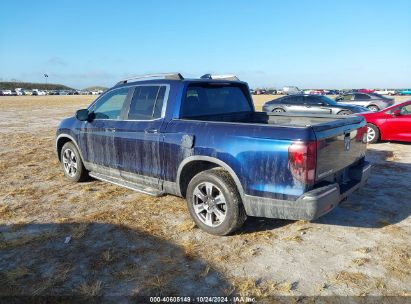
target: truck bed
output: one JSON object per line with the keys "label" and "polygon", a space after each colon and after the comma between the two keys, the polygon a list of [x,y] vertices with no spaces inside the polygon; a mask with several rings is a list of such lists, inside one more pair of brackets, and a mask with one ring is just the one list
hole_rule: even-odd
{"label": "truck bed", "polygon": [[[360,160],[365,154],[366,146],[363,139],[365,122],[362,117],[353,115],[348,116],[334,115],[317,115],[278,113],[252,112],[242,113],[236,113],[220,115],[212,115],[192,117],[187,119],[201,124],[211,122],[207,127],[211,129],[213,124],[223,125],[227,122],[227,128],[238,130],[244,128],[244,124],[249,125],[247,134],[251,134],[256,138],[269,138],[274,140],[307,141],[317,141],[317,156],[316,181],[318,182],[332,175],[337,173]],[[284,137],[282,130],[288,130]],[[272,128],[264,128],[264,125],[268,125]],[[232,124],[238,124],[237,129]],[[225,134],[222,129],[219,134]]]}
{"label": "truck bed", "polygon": [[321,131],[322,129],[326,129],[340,127],[349,124],[358,123],[362,121],[361,117],[355,116],[325,115],[305,114],[272,113],[259,112],[248,112],[244,113],[235,113],[220,115],[214,115],[198,116],[184,119],[203,121],[237,123],[250,124],[266,124],[287,127],[301,128],[312,127],[316,130]]}

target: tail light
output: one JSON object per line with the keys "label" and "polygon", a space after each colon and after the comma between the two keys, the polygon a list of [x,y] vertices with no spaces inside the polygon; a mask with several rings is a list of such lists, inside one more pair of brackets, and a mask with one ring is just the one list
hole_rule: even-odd
{"label": "tail light", "polygon": [[288,151],[289,163],[289,167],[294,178],[303,183],[308,184],[313,184],[315,180],[315,175],[317,156],[317,150],[318,142],[314,141],[304,142],[297,141],[292,143],[289,147]]}
{"label": "tail light", "polygon": [[357,130],[356,141],[360,142],[367,143],[367,140],[368,126],[366,125],[358,129]]}

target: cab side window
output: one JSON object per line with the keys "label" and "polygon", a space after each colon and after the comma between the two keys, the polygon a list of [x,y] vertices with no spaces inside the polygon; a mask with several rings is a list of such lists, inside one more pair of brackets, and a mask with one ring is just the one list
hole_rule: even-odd
{"label": "cab side window", "polygon": [[128,115],[128,119],[133,120],[151,120],[159,118],[162,116],[162,111],[167,87],[164,85],[151,85],[149,86],[139,86],[135,87],[133,95],[131,100],[130,107]]}
{"label": "cab side window", "polygon": [[120,119],[123,106],[129,92],[129,88],[123,88],[121,89],[117,89],[109,92],[105,94],[94,104],[92,106],[89,111],[94,113],[96,119],[104,119],[115,120]]}

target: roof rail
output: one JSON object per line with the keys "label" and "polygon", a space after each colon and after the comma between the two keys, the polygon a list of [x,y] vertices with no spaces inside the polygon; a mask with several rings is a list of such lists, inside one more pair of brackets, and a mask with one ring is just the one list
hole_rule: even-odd
{"label": "roof rail", "polygon": [[204,79],[208,79],[225,80],[231,80],[238,81],[239,79],[238,77],[233,74],[219,75],[205,74],[199,78]]}
{"label": "roof rail", "polygon": [[122,80],[116,84],[122,84],[136,81],[141,80],[154,80],[158,79],[177,80],[182,80],[185,78],[179,73],[159,73],[155,74],[150,74],[135,76]]}

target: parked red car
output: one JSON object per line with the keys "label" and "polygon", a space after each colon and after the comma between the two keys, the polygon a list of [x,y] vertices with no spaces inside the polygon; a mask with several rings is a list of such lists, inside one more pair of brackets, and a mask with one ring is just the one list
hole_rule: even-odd
{"label": "parked red car", "polygon": [[374,143],[380,140],[387,140],[411,142],[411,100],[388,107],[380,111],[363,113],[357,114],[365,117],[368,127],[367,142]]}
{"label": "parked red car", "polygon": [[373,93],[376,91],[373,89],[360,89],[358,90],[357,91],[357,92],[366,93]]}

